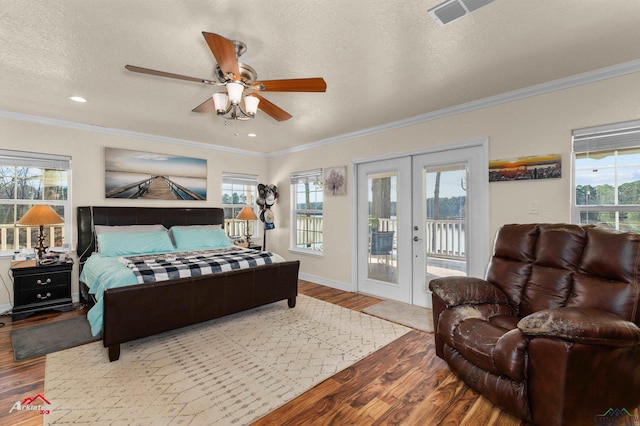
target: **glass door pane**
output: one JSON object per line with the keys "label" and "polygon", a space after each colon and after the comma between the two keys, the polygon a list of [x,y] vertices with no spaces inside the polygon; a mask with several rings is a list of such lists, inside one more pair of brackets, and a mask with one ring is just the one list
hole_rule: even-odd
{"label": "glass door pane", "polygon": [[426,277],[425,282],[427,283],[434,278],[448,276],[467,276],[467,246],[466,242],[467,228],[467,165],[463,164],[458,164],[430,167],[424,167],[423,172],[424,186],[425,190],[423,202],[426,207],[424,222],[424,257]]}
{"label": "glass door pane", "polygon": [[412,248],[411,223],[412,217],[411,190],[412,186],[411,161],[410,157],[404,157],[358,164],[357,178],[357,288],[359,292],[382,298],[411,303],[412,287]]}
{"label": "glass door pane", "polygon": [[367,175],[369,215],[368,222],[368,245],[367,278],[392,283],[397,283],[397,218],[396,214],[397,202],[397,171],[379,173],[371,173]]}

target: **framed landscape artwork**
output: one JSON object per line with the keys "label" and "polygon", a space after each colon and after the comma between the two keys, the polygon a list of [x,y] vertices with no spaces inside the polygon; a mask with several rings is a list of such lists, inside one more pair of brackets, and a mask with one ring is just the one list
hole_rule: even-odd
{"label": "framed landscape artwork", "polygon": [[515,158],[506,160],[494,160],[489,163],[489,182],[521,180],[548,179],[561,177],[561,155],[557,154],[550,154],[548,155],[532,156]]}
{"label": "framed landscape artwork", "polygon": [[105,148],[105,198],[112,198],[171,200],[206,200],[207,192],[207,163],[205,159],[201,159],[112,148]]}

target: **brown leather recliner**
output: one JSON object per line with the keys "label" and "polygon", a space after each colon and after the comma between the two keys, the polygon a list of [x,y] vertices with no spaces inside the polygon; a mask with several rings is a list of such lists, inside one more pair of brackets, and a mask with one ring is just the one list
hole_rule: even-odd
{"label": "brown leather recliner", "polygon": [[631,411],[640,404],[640,234],[622,233],[591,226],[564,224],[505,225],[499,230],[485,279],[466,277],[446,277],[432,280],[429,286],[432,291],[436,352],[464,382],[504,410],[526,421],[541,425],[595,424],[610,409]]}

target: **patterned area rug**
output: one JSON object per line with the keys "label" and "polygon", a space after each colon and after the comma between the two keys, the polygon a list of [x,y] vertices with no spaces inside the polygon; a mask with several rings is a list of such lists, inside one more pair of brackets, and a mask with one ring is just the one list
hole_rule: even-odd
{"label": "patterned area rug", "polygon": [[362,311],[368,314],[423,331],[430,332],[434,331],[432,310],[427,308],[395,301],[391,300],[386,300],[366,308]]}
{"label": "patterned area rug", "polygon": [[120,361],[109,363],[105,348],[98,342],[47,355],[44,396],[51,403],[50,412],[44,419],[44,424],[135,424],[244,425],[259,418],[352,364],[407,333],[410,329],[378,318],[305,296],[299,296],[295,309],[288,308],[285,301],[164,334],[123,344]]}

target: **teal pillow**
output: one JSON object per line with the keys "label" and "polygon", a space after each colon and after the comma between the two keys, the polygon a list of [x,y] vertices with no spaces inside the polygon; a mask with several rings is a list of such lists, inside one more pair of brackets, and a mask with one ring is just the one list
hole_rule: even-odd
{"label": "teal pillow", "polygon": [[125,256],[141,254],[150,254],[171,252],[175,250],[167,231],[150,231],[146,232],[113,232],[98,234],[98,240],[99,252],[105,256]]}
{"label": "teal pillow", "polygon": [[171,230],[177,249],[182,251],[199,250],[206,250],[230,247],[232,244],[223,229],[200,228],[176,227],[172,227]]}

